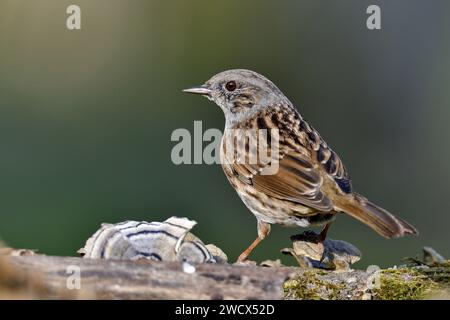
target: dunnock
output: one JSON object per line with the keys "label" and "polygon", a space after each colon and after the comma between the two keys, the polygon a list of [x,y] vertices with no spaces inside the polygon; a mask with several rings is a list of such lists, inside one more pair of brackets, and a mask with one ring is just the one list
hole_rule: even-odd
{"label": "dunnock", "polygon": [[[339,156],[329,147],[316,130],[307,123],[281,91],[269,80],[263,76],[250,70],[237,69],[222,72],[214,76],[203,85],[184,90],[184,92],[203,95],[217,104],[224,111],[226,122],[224,129],[233,131],[240,130],[278,130],[278,153],[272,152],[272,162],[278,161],[276,174],[261,174],[268,162],[246,163],[237,158],[235,152],[227,152],[227,148],[234,143],[229,139],[234,139],[233,135],[224,135],[222,139],[221,160],[224,171],[229,181],[245,204],[256,217],[258,229],[258,238],[239,256],[238,261],[245,261],[251,252],[269,233],[271,224],[306,227],[312,225],[325,225],[317,240],[324,241],[331,221],[337,213],[345,213],[361,221],[386,238],[395,238],[409,234],[416,235],[417,231],[413,226],[371,202],[364,197],[353,191],[350,178]],[[247,140],[244,150],[249,151],[250,147]],[[267,138],[270,150],[271,140]]]}

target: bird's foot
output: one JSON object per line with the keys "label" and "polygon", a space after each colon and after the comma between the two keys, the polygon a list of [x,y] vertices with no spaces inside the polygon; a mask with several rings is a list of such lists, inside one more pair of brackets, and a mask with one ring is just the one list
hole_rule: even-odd
{"label": "bird's foot", "polygon": [[[307,231],[299,235],[295,235],[291,237],[294,246],[288,250],[284,250],[284,253],[290,254],[296,258],[300,266],[304,267],[304,260],[307,258],[314,268],[348,270],[352,264],[360,260],[361,254],[358,249],[349,243],[339,240],[328,239],[324,240],[321,235],[311,231]],[[299,261],[299,257],[303,258]]]}
{"label": "bird's foot", "polygon": [[322,235],[317,233],[312,230],[307,230],[300,234],[299,234],[291,236],[291,241],[295,242],[298,241],[311,243],[320,244],[318,243],[323,243],[325,239],[323,239]]}

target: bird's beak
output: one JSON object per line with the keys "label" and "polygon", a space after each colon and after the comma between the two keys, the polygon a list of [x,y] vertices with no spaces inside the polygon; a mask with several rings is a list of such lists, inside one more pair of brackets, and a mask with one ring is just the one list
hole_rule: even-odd
{"label": "bird's beak", "polygon": [[211,94],[212,90],[207,87],[209,86],[205,85],[200,85],[202,86],[193,87],[188,89],[184,89],[183,92],[187,93],[204,95],[205,96],[211,96]]}

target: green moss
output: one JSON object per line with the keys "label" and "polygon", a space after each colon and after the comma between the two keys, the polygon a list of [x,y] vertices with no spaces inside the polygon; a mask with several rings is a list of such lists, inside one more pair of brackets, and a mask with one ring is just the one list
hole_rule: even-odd
{"label": "green moss", "polygon": [[296,278],[285,282],[283,286],[286,299],[311,300],[334,300],[340,297],[339,293],[343,289],[343,285],[331,283],[322,279],[322,276],[326,275],[326,272],[319,270],[309,270],[311,271],[306,271]]}
{"label": "green moss", "polygon": [[292,299],[306,300],[361,299],[396,300],[411,300],[432,298],[445,299],[450,298],[450,267],[447,265],[442,265],[431,267],[408,267],[382,270],[380,274],[379,284],[375,283],[375,289],[373,286],[367,291],[361,289],[364,283],[356,284],[351,284],[345,280],[352,275],[337,276],[331,271],[327,271],[315,269],[308,270],[301,273],[293,279],[286,281],[283,286],[285,299]]}
{"label": "green moss", "polygon": [[439,284],[427,275],[416,269],[406,268],[401,268],[399,269],[388,269],[382,271],[380,281],[380,287],[374,290],[374,299],[387,300],[411,300],[424,299],[440,288]]}

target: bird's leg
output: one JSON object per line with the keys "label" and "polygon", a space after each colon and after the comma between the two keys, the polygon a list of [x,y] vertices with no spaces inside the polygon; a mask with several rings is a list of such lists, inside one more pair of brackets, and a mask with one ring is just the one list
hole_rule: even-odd
{"label": "bird's leg", "polygon": [[324,250],[320,260],[320,263],[322,263],[326,256],[325,247],[323,243],[326,240],[327,234],[331,225],[331,222],[328,222],[323,228],[318,236],[319,242],[320,243],[323,245]]}
{"label": "bird's leg", "polygon": [[270,232],[270,224],[268,224],[259,220],[258,221],[258,226],[257,224],[258,230],[258,236],[250,246],[238,257],[237,262],[242,262],[246,260],[251,253],[256,247]]}
{"label": "bird's leg", "polygon": [[331,225],[331,222],[330,222],[326,224],[323,228],[318,236],[319,242],[324,242],[326,240],[327,234]]}

